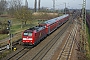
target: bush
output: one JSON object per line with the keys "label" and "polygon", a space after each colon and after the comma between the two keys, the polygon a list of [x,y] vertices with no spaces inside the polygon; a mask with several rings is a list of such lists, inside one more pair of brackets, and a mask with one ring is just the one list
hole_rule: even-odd
{"label": "bush", "polygon": [[6,29],[2,29],[4,30],[0,30],[0,34],[8,34],[10,32]]}

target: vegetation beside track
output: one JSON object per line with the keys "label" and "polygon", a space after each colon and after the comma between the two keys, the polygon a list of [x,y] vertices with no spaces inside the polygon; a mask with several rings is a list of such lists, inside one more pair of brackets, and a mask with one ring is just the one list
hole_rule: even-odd
{"label": "vegetation beside track", "polygon": [[[86,49],[88,59],[86,60],[90,60],[90,29],[88,25],[90,24],[87,24],[87,47],[86,45],[87,49],[87,51]],[[90,16],[90,11],[88,13]],[[87,19],[89,20],[88,17]]]}
{"label": "vegetation beside track", "polygon": [[12,51],[8,50],[2,53],[0,53],[0,59],[4,57],[9,53]]}
{"label": "vegetation beside track", "polygon": [[87,57],[88,59],[86,60],[90,60],[90,30],[87,26],[87,38],[88,42],[86,47],[87,53]]}

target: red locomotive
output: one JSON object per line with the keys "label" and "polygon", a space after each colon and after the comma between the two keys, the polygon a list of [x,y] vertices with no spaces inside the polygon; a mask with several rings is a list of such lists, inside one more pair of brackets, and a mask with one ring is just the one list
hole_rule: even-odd
{"label": "red locomotive", "polygon": [[69,16],[69,14],[68,14],[55,18],[48,20],[41,24],[38,24],[40,25],[26,30],[25,30],[22,35],[22,40],[23,44],[34,46],[35,45],[39,42],[40,42],[41,38],[42,39],[51,33],[56,29],[66,22],[68,20]]}

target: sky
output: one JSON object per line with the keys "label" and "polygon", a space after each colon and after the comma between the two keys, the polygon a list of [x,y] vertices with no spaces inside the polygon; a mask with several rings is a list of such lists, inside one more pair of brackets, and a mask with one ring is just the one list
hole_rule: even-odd
{"label": "sky", "polygon": [[[55,0],[55,8],[58,9],[64,9],[65,8],[65,4],[66,2],[66,7],[72,9],[81,9],[82,7],[83,0]],[[41,7],[53,8],[53,0],[41,0]],[[34,8],[34,1],[36,0],[27,0],[28,1],[28,5],[30,8]],[[86,9],[90,9],[90,0],[86,0]],[[22,0],[24,4],[25,0],[24,0]],[[38,3],[38,0],[37,1]],[[38,6],[37,5],[37,7],[38,7]]]}

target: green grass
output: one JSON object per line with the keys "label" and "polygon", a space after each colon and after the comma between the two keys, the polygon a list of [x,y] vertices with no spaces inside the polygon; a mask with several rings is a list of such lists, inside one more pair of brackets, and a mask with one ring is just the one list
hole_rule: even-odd
{"label": "green grass", "polygon": [[1,40],[9,36],[8,34],[0,34],[0,40]]}
{"label": "green grass", "polygon": [[[90,32],[87,26],[88,42],[89,43],[89,48],[90,48]],[[89,50],[90,50],[90,49]]]}
{"label": "green grass", "polygon": [[88,34],[88,37],[89,47],[90,49],[90,34]]}
{"label": "green grass", "polygon": [[35,25],[29,24],[26,25],[22,27],[24,28],[21,28],[21,25],[15,25],[11,27],[11,33],[13,33],[14,34],[24,30],[30,28],[34,26]]}
{"label": "green grass", "polygon": [[87,47],[89,47],[89,51],[87,55],[88,59],[86,60],[90,60],[90,53],[89,55],[90,51],[90,32],[87,26],[87,37],[89,46]]}
{"label": "green grass", "polygon": [[8,50],[2,53],[0,53],[0,60],[4,57],[8,55],[6,54],[12,53],[10,52],[12,51]]}

